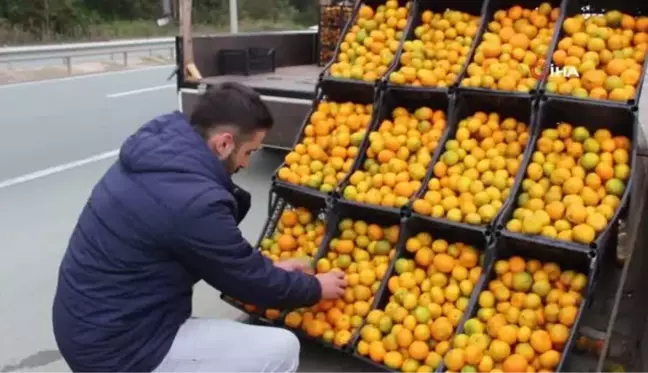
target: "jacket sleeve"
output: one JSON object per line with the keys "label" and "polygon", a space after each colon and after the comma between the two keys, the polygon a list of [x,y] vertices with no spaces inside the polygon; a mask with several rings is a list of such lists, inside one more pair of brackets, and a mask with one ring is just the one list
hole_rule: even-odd
{"label": "jacket sleeve", "polygon": [[244,239],[236,223],[230,201],[217,201],[194,209],[190,208],[177,227],[175,236],[177,237],[176,250],[177,255],[184,265],[209,284],[225,294],[246,303],[268,308],[296,308],[310,306],[318,302],[321,296],[321,288],[318,280],[313,276],[299,271],[289,272],[277,267]]}

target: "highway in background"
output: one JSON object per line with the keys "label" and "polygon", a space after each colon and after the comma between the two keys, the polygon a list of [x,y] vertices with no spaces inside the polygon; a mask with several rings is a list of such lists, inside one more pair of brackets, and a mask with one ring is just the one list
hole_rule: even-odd
{"label": "highway in background", "polygon": [[[114,160],[122,141],[144,123],[155,116],[179,108],[173,82],[165,81],[173,69],[169,66],[162,67],[5,86],[0,87],[0,217],[0,372],[23,371],[70,371],[59,355],[51,330],[51,304],[56,282],[57,270],[71,231],[92,187]],[[254,172],[242,171],[235,180],[253,194],[253,208],[240,226],[247,240],[255,242],[267,215],[267,193],[271,174],[280,162],[282,154],[271,151],[261,151],[255,157],[251,168]],[[301,371],[359,371],[366,368],[350,358],[307,344],[303,350]],[[217,292],[200,282],[194,300],[194,316],[233,318],[241,315],[238,311],[219,301]]]}

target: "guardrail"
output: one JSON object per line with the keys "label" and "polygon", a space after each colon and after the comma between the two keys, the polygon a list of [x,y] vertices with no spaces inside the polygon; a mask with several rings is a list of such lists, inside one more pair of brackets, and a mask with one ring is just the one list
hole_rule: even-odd
{"label": "guardrail", "polygon": [[[122,54],[124,65],[128,65],[128,54],[136,52],[152,52],[156,50],[168,50],[171,58],[175,58],[175,37],[165,37],[163,38],[135,39],[119,41],[93,42],[60,44],[18,47],[8,47],[0,48],[0,64],[10,64],[16,62],[20,62],[59,59],[63,61],[69,73],[72,73],[72,58],[103,55],[110,55],[114,61],[116,55]],[[304,30],[267,31],[253,32],[242,32],[235,35],[241,37],[258,35],[295,34],[313,34],[317,33],[318,26],[313,26]],[[231,36],[231,34],[217,34],[213,35],[194,36],[194,38],[206,37]]]}
{"label": "guardrail", "polygon": [[72,58],[102,55],[109,55],[114,59],[115,55],[122,54],[124,65],[128,65],[128,54],[135,52],[143,52],[166,49],[170,51],[170,56],[173,56],[175,52],[175,38],[171,37],[166,38],[159,38],[116,41],[62,44],[58,45],[50,45],[0,48],[0,63],[6,63],[42,60],[61,59],[66,66],[69,73],[72,73]]}

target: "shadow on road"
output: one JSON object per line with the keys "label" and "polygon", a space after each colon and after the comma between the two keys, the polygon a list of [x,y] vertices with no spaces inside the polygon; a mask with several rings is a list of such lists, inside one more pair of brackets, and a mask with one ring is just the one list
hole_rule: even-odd
{"label": "shadow on road", "polygon": [[15,371],[22,371],[47,365],[59,360],[63,358],[62,357],[58,350],[44,350],[36,352],[36,353],[25,358],[18,363],[14,365],[7,365],[0,367],[0,373],[3,373]]}

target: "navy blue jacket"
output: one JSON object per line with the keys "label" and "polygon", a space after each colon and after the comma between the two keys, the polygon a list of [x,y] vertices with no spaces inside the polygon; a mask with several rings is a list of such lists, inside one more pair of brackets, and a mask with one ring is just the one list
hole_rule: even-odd
{"label": "navy blue jacket", "polygon": [[249,208],[250,195],[236,187],[220,161],[211,152],[204,141],[191,127],[182,113],[174,112],[148,122],[124,142],[118,159],[95,186],[72,234],[60,268],[53,308],[53,325],[56,341],[63,356],[73,371],[150,371],[156,368],[166,355],[180,326],[192,315],[192,286],[201,279],[224,293],[246,302],[267,307],[300,307],[315,304],[321,297],[321,287],[315,277],[299,272],[289,272],[279,269],[246,242],[237,226]]}

